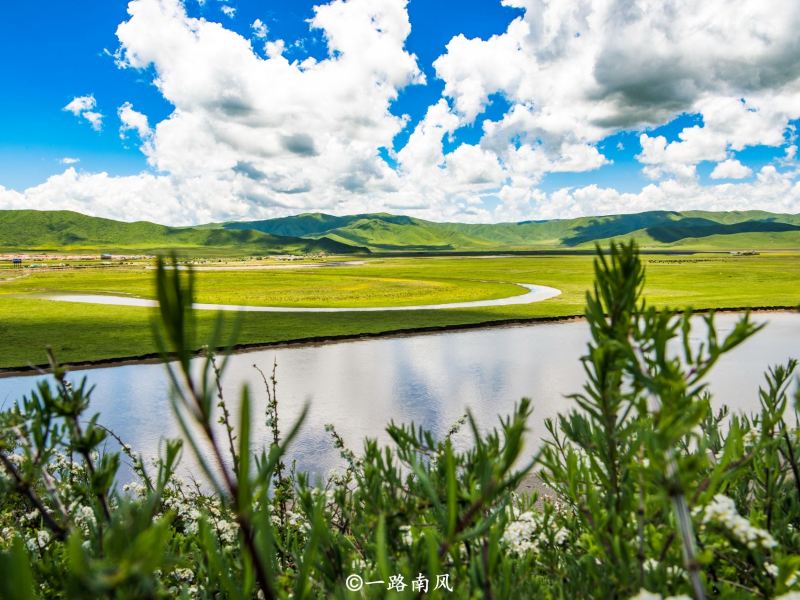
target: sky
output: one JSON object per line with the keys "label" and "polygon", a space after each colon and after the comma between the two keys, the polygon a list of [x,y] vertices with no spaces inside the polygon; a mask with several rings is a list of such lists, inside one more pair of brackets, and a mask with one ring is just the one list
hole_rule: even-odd
{"label": "sky", "polygon": [[800,108],[800,4],[794,0],[338,0],[79,0],[68,2],[7,2],[0,11],[0,192],[0,209],[66,209],[125,221],[147,220],[174,225],[266,218],[313,211],[337,214],[392,212],[440,221],[497,222],[662,210],[759,210],[800,213],[800,182],[796,142]]}

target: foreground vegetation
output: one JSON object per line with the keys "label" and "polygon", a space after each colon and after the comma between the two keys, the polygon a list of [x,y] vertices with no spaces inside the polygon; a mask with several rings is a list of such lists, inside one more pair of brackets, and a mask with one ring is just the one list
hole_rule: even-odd
{"label": "foreground vegetation", "polygon": [[[643,301],[644,268],[633,246],[615,246],[593,266],[595,282],[585,304],[592,340],[583,360],[587,376],[584,392],[574,397],[573,409],[547,425],[550,435],[533,461],[523,462],[524,436],[534,405],[524,399],[494,432],[481,431],[468,414],[441,440],[410,425],[389,425],[390,448],[368,439],[357,453],[345,447],[334,430],[331,438],[342,453],[342,469],[317,486],[289,466],[291,443],[303,419],[287,428],[279,419],[274,376],[265,378],[270,399],[265,417],[272,433],[270,440],[251,440],[250,395],[242,390],[238,425],[216,383],[226,364],[208,354],[199,371],[191,366],[198,333],[190,305],[193,292],[191,274],[159,269],[160,326],[156,330],[160,349],[178,356],[168,367],[173,383],[173,412],[184,434],[186,448],[197,460],[207,487],[188,485],[172,476],[183,449],[179,441],[165,441],[161,461],[147,466],[125,445],[122,454],[107,450],[108,432],[87,416],[90,390],[55,367],[55,384],[45,383],[0,418],[0,597],[26,599],[38,597],[201,598],[447,598],[770,598],[797,599],[800,591],[800,442],[797,401],[788,396],[797,362],[771,369],[759,394],[761,410],[754,415],[713,414],[703,381],[720,357],[758,331],[746,315],[726,337],[717,335],[712,314],[706,317],[707,333],[692,332],[690,314],[654,308]],[[547,491],[542,500],[513,493],[521,481],[534,473]],[[119,489],[114,478],[123,456],[133,461],[138,480]],[[459,427],[471,427],[475,444],[462,452],[450,440]],[[222,344],[222,327],[216,327],[209,346]]]}
{"label": "foreground vegetation", "polygon": [[[302,314],[247,313],[242,316],[238,343],[257,344],[521,320],[581,315],[585,307],[585,291],[590,288],[593,276],[591,256],[480,257],[449,257],[369,259],[363,265],[248,271],[196,271],[197,296],[199,302],[296,306],[374,306],[432,304],[501,297],[524,291],[508,282],[536,283],[561,289],[562,295],[546,301],[526,305],[423,311]],[[142,267],[23,273],[10,269],[0,270],[0,334],[5,342],[0,349],[0,368],[42,364],[41,349],[50,344],[64,363],[138,356],[157,352],[150,334],[150,309],[61,303],[40,299],[48,293],[116,293],[155,298],[152,271]],[[644,255],[649,274],[644,293],[650,303],[660,306],[693,306],[698,309],[800,305],[800,257],[796,254],[766,254],[757,256],[704,255]],[[200,311],[196,317],[202,340],[211,333],[215,315]]]}

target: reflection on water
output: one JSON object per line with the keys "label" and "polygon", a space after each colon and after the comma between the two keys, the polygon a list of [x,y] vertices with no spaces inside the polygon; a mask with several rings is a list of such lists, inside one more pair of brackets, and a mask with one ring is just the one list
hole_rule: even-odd
{"label": "reflection on water", "polygon": [[[278,363],[278,387],[280,419],[285,432],[306,401],[310,403],[309,417],[291,452],[299,469],[322,474],[341,464],[323,425],[331,422],[352,449],[358,450],[365,435],[387,440],[383,428],[388,421],[415,422],[441,435],[470,407],[482,427],[494,426],[498,414],[506,415],[523,395],[532,398],[535,407],[530,446],[545,433],[542,421],[571,405],[564,396],[579,391],[584,377],[579,357],[584,353],[589,332],[585,322],[557,323],[356,341],[251,352],[232,357],[222,386],[235,415],[241,384],[248,383],[254,393],[254,441],[267,443],[263,412],[265,396],[259,374],[251,367],[255,363],[267,372],[275,359]],[[162,437],[178,437],[169,402],[169,388],[162,364],[122,366],[72,372],[71,379],[85,375],[95,387],[91,409],[101,414],[101,422],[146,456],[155,455]],[[766,367],[800,354],[800,314],[756,314],[755,320],[769,323],[765,330],[723,359],[709,382],[718,406],[725,402],[734,409],[754,409],[757,405],[757,390]],[[0,403],[10,403],[33,387],[35,377],[0,378]],[[737,317],[727,314],[716,317],[720,330],[729,331]],[[459,440],[463,444],[468,438],[465,430]],[[185,468],[191,470],[191,461],[184,460]]]}

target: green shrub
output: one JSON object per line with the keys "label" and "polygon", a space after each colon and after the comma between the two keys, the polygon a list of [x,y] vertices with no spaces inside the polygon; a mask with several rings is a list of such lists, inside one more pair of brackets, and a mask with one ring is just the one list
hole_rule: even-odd
{"label": "green shrub", "polygon": [[[759,394],[761,410],[751,416],[714,412],[703,381],[718,359],[758,330],[746,314],[724,339],[715,332],[713,315],[703,316],[703,344],[694,343],[692,314],[650,309],[642,299],[644,272],[634,245],[612,245],[608,254],[597,253],[595,287],[587,295],[586,315],[593,338],[583,359],[587,384],[568,412],[546,425],[550,435],[530,461],[522,448],[533,405],[525,398],[492,432],[481,431],[468,413],[442,440],[413,425],[389,424],[390,446],[367,438],[359,454],[347,448],[333,429],[329,429],[344,466],[319,486],[284,463],[303,416],[283,434],[279,425],[275,372],[263,378],[269,396],[266,417],[272,438],[254,453],[250,395],[242,389],[239,422],[234,424],[218,382],[227,365],[206,351],[199,372],[193,362],[192,274],[160,265],[157,276],[160,318],[155,330],[173,386],[172,403],[184,440],[165,440],[160,459],[150,466],[123,443],[121,452],[102,451],[111,433],[87,416],[91,391],[85,382],[72,386],[52,357],[54,383],[45,382],[0,417],[0,598],[345,598],[414,597],[523,598],[800,597],[800,501],[798,416],[787,394],[797,363],[771,369]],[[184,445],[200,467],[206,486],[193,485],[174,476]],[[121,487],[115,483],[121,460],[131,460],[136,480]],[[473,445],[458,451],[450,438],[464,425],[472,429]],[[515,492],[525,477],[537,478],[543,495],[519,495]],[[216,334],[207,347],[222,345]]]}

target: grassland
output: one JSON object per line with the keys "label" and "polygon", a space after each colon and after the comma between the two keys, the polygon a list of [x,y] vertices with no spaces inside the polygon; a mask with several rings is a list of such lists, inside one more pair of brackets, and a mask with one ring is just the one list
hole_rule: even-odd
{"label": "grassland", "polygon": [[[592,280],[592,256],[540,256],[504,258],[396,258],[367,260],[365,264],[317,269],[198,272],[198,302],[299,306],[382,306],[402,304],[439,303],[502,297],[520,290],[507,282],[537,283],[562,289],[561,297],[528,305],[421,311],[382,311],[362,313],[242,313],[239,344],[253,344],[381,333],[395,331],[577,315],[582,312],[585,292]],[[71,362],[139,356],[156,351],[151,338],[150,309],[52,302],[41,298],[41,294],[70,292],[131,294],[152,297],[152,270],[123,268],[31,273],[18,279],[10,269],[0,275],[0,340],[0,369],[44,363],[44,348],[50,344],[62,361]],[[683,256],[644,256],[648,274],[646,294],[649,301],[659,305],[692,306],[698,309],[779,306],[797,306],[800,302],[800,255],[790,253],[749,256],[707,255]],[[208,334],[215,316],[211,312],[198,311],[199,340]]]}
{"label": "grassland", "polygon": [[[319,307],[406,306],[500,298],[523,293],[527,290],[509,283],[479,280],[466,275],[462,278],[446,277],[441,273],[424,276],[414,269],[401,271],[383,267],[392,260],[372,263],[367,267],[298,268],[274,270],[204,270],[200,267],[196,272],[196,301],[204,303],[293,307]],[[31,296],[65,293],[94,294],[119,294],[155,299],[153,268],[134,268],[107,269],[100,273],[95,269],[38,272],[7,282],[2,288],[2,293]]]}

